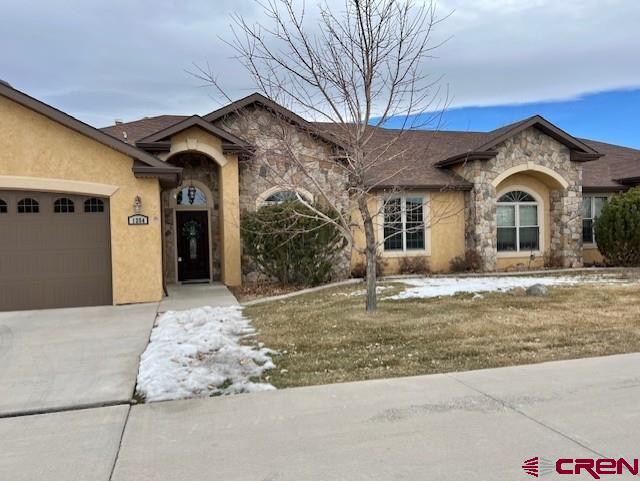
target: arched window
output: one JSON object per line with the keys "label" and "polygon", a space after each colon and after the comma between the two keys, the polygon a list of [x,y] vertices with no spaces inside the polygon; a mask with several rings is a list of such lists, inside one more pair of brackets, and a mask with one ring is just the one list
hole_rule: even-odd
{"label": "arched window", "polygon": [[32,198],[23,198],[18,202],[17,206],[17,210],[19,214],[28,213],[39,213],[39,205],[38,201]]}
{"label": "arched window", "polygon": [[68,198],[64,197],[62,198],[58,198],[54,203],[54,213],[73,213],[75,210],[74,202]]}
{"label": "arched window", "polygon": [[104,202],[101,198],[92,197],[84,201],[84,213],[97,213],[104,212]]}
{"label": "arched window", "polygon": [[4,214],[8,213],[8,207],[6,201],[5,201],[2,199],[0,199],[0,214]]}
{"label": "arched window", "polygon": [[497,210],[497,250],[505,252],[530,251],[539,251],[539,236],[538,203],[532,195],[522,191],[511,191],[503,195],[498,199]]}
{"label": "arched window", "polygon": [[285,202],[292,201],[297,201],[300,197],[307,201],[311,200],[304,194],[289,190],[281,190],[271,194],[263,201],[263,205],[267,205],[278,204]]}
{"label": "arched window", "polygon": [[197,206],[207,206],[207,197],[205,193],[200,189],[192,185],[187,186],[182,186],[178,191],[176,197],[176,204],[186,206],[192,205]]}

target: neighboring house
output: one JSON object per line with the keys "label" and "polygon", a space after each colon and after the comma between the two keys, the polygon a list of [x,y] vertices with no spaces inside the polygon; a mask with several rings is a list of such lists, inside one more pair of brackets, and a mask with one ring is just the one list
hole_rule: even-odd
{"label": "neighboring house", "polygon": [[[241,258],[240,223],[242,213],[291,196],[291,189],[282,189],[283,179],[309,200],[321,200],[320,191],[345,212],[352,212],[358,245],[364,241],[348,193],[348,180],[339,165],[340,147],[335,125],[311,123],[256,93],[202,117],[166,115],[95,129],[14,89],[0,83],[0,140],[3,152],[0,161],[0,310],[155,301],[161,298],[164,283],[219,280],[232,287],[257,276],[249,260]],[[640,182],[640,151],[572,137],[541,117],[536,116],[488,133],[410,131],[391,147],[395,160],[371,171],[371,181],[379,189],[370,198],[371,208],[382,211],[376,222],[388,273],[397,271],[400,258],[424,257],[437,272],[447,270],[452,259],[470,249],[479,252],[485,270],[504,269],[518,264],[541,266],[546,260],[572,267],[601,260],[593,239],[593,223],[606,198]],[[346,277],[352,265],[362,260],[346,248],[336,265],[335,277]],[[313,173],[313,182],[306,181],[287,160],[292,151],[305,161],[305,169]],[[374,147],[395,136],[394,130],[374,129]],[[391,186],[398,190],[388,199]]]}

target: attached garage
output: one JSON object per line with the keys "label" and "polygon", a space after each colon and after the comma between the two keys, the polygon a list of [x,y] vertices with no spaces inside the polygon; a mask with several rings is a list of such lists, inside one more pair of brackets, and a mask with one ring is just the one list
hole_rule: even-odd
{"label": "attached garage", "polygon": [[110,136],[0,82],[0,311],[116,304],[158,301],[163,296],[161,191],[179,185],[181,170],[132,145]]}
{"label": "attached garage", "polygon": [[109,204],[108,199],[59,193],[8,191],[0,191],[0,286],[0,310],[15,310],[112,304]]}

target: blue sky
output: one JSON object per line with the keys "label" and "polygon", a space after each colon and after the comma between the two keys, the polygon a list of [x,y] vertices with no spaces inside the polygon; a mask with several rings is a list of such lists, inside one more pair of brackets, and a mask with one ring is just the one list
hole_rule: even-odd
{"label": "blue sky", "polygon": [[[640,149],[640,89],[628,89],[603,92],[584,95],[572,100],[543,102],[536,102],[514,105],[452,108],[445,111],[440,119],[440,130],[481,131],[488,131],[533,115],[538,114],[575,136],[595,140],[632,147]],[[387,123],[389,127],[399,126],[400,121]]]}

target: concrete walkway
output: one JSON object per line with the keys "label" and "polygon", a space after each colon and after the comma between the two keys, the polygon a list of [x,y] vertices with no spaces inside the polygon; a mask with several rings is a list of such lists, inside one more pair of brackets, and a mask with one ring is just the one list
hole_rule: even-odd
{"label": "concrete walkway", "polygon": [[112,481],[178,481],[201,479],[292,481],[451,480],[506,480],[527,478],[520,467],[523,461],[535,456],[575,458],[579,457],[618,456],[637,457],[640,437],[640,353],[599,358],[451,374],[311,387],[229,397],[147,404],[132,407]]}
{"label": "concrete walkway", "polygon": [[169,295],[162,300],[159,307],[159,312],[185,310],[204,306],[225,307],[238,305],[238,301],[224,284],[218,283],[208,283],[204,284],[172,284],[166,287]]}

